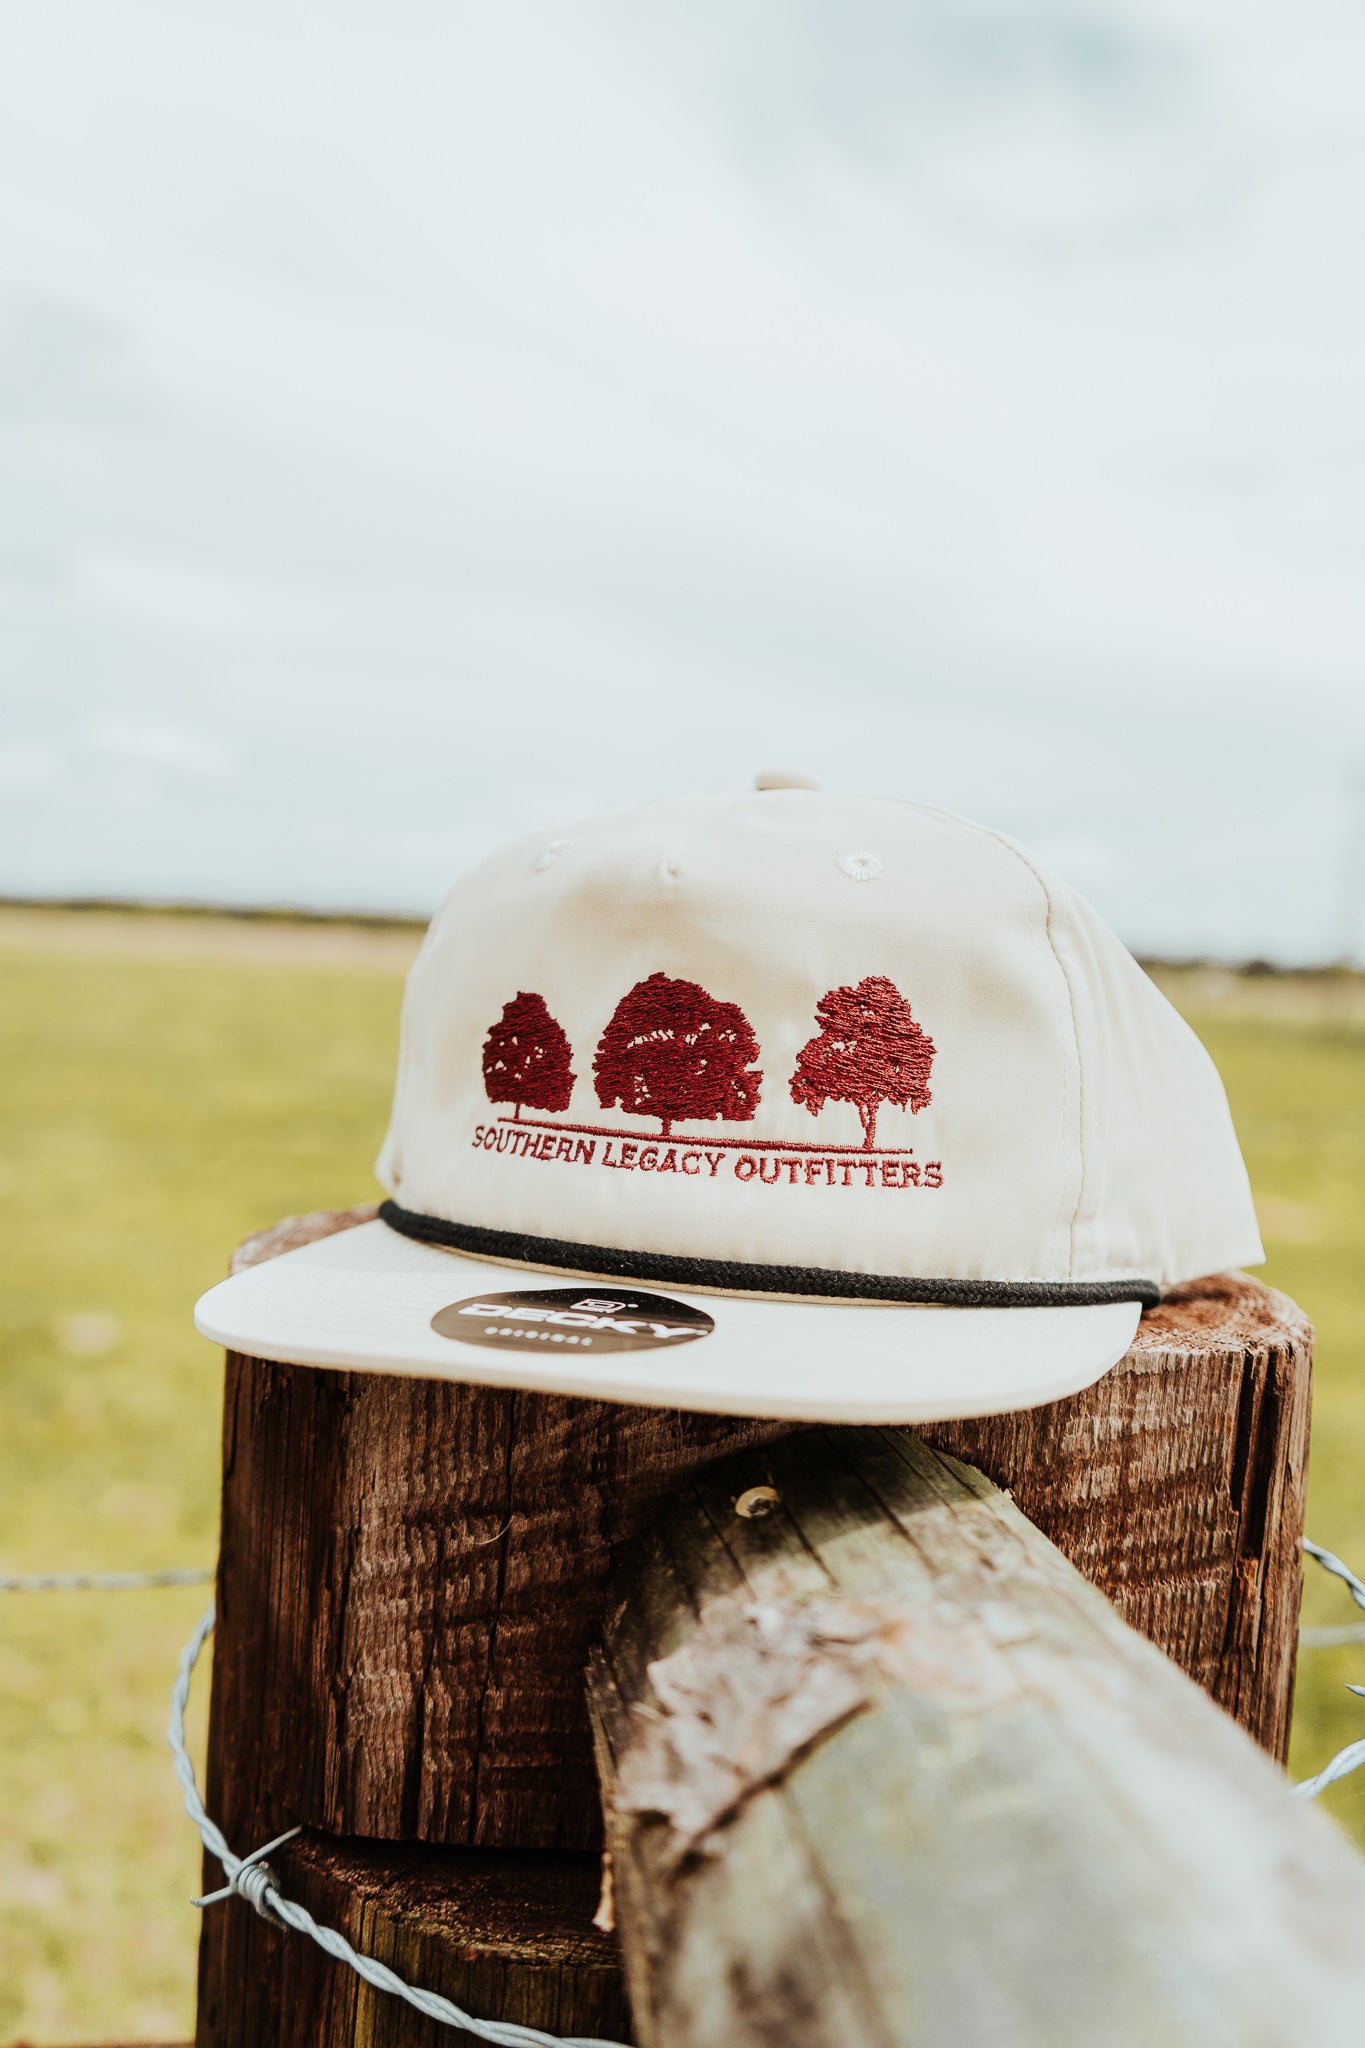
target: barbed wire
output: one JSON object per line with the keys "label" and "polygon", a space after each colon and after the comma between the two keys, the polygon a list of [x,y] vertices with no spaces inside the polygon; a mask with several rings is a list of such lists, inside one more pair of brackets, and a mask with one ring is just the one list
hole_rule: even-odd
{"label": "barbed wire", "polygon": [[156,1570],[97,1573],[68,1572],[20,1575],[0,1573],[0,1592],[92,1591],[118,1591],[207,1584],[212,1582],[215,1575],[212,1569],[188,1568],[165,1568]]}
{"label": "barbed wire", "polygon": [[1344,1624],[1319,1626],[1307,1625],[1300,1628],[1298,1640],[1300,1649],[1313,1649],[1365,1644],[1365,1624]]}
{"label": "barbed wire", "polygon": [[[1365,1765],[1365,1737],[1343,1747],[1320,1772],[1292,1787],[1293,1796],[1303,1800],[1313,1799],[1329,1786]],[[1365,1611],[1365,1582],[1334,1553],[1306,1538],[1302,1540],[1302,1550],[1329,1573],[1344,1582],[1356,1606]],[[1345,1642],[1360,1639],[1362,1632],[1351,1626],[1336,1632],[1324,1630],[1321,1635]],[[1348,1684],[1347,1690],[1365,1698],[1365,1686]]]}
{"label": "barbed wire", "polygon": [[171,1696],[171,1714],[167,1732],[177,1778],[184,1790],[186,1811],[198,1830],[204,1846],[221,1864],[228,1882],[222,1889],[192,1902],[203,1909],[235,1893],[245,1899],[261,1917],[307,1935],[330,1956],[347,1965],[371,1986],[401,1998],[432,2020],[462,2029],[497,2048],[624,2048],[624,2044],[604,2041],[597,2037],[557,2036],[515,2022],[479,2020],[442,1995],[409,1985],[383,1963],[358,1953],[337,1930],[320,1925],[305,1908],[283,1896],[266,1857],[302,1831],[295,1827],[245,1857],[238,1857],[204,1807],[185,1742],[184,1721],[193,1670],[215,1623],[215,1608],[210,1602],[181,1656]]}
{"label": "barbed wire", "polygon": [[[1365,1765],[1365,1739],[1360,1739],[1346,1746],[1336,1754],[1322,1770],[1311,1778],[1299,1782],[1290,1789],[1294,1797],[1305,1800],[1315,1798],[1330,1785]],[[1365,1697],[1365,1687],[1350,1684],[1347,1690]]]}
{"label": "barbed wire", "polygon": [[[215,1624],[215,1608],[211,1601],[180,1657],[173,1689],[167,1735],[186,1810],[209,1853],[221,1864],[228,1883],[191,1903],[203,1909],[237,1894],[265,1919],[306,1935],[333,1958],[347,1965],[373,1987],[399,1997],[436,2022],[461,2028],[497,2048],[623,2048],[595,2037],[556,2036],[513,2022],[479,2020],[442,1995],[409,1985],[379,1960],[361,1955],[337,1930],[319,1924],[306,1909],[282,1895],[268,1857],[302,1832],[295,1827],[242,1858],[236,1855],[204,1806],[186,1744],[184,1723],[193,1671]],[[200,1585],[213,1580],[213,1570],[197,1568],[165,1568],[156,1570],[95,1573],[0,1574],[0,1592],[117,1591]],[[1365,1765],[1364,1737],[1343,1747],[1318,1774],[1291,1787],[1293,1796],[1306,1801]],[[1365,1582],[1336,1554],[1304,1538],[1302,1551],[1345,1585],[1354,1603],[1365,1612]],[[1301,1629],[1300,1640],[1309,1647],[1365,1641],[1365,1625]],[[1365,1686],[1350,1684],[1346,1690],[1365,1698]]]}
{"label": "barbed wire", "polygon": [[1304,1537],[1301,1548],[1325,1570],[1345,1583],[1356,1605],[1365,1611],[1365,1583],[1334,1553]]}
{"label": "barbed wire", "polygon": [[[1365,1623],[1316,1626],[1300,1626],[1299,1646],[1309,1648],[1332,1647],[1365,1643]],[[1357,1606],[1365,1611],[1365,1584],[1338,1556],[1304,1538],[1302,1549],[1327,1571],[1344,1582]]]}

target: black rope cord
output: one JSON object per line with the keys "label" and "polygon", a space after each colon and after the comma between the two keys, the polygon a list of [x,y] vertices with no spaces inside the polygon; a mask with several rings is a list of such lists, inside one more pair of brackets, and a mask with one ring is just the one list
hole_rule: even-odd
{"label": "black rope cord", "polygon": [[757,1295],[805,1296],[961,1307],[1076,1306],[1135,1301],[1148,1308],[1161,1300],[1160,1286],[1146,1279],[1075,1282],[968,1280],[898,1277],[816,1268],[697,1258],[572,1242],[453,1222],[408,1210],[390,1199],[380,1205],[379,1216],[387,1225],[408,1238],[498,1261],[511,1261],[568,1272]]}

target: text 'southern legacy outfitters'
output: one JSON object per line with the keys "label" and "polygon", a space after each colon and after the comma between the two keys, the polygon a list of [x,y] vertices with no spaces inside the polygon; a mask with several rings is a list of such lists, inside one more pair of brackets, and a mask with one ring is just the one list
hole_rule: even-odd
{"label": "text 'southern legacy outfitters'", "polygon": [[474,1148],[542,1162],[558,1162],[598,1169],[680,1174],[705,1181],[730,1176],[742,1183],[797,1186],[938,1189],[944,1184],[941,1161],[920,1162],[904,1152],[893,1156],[868,1156],[866,1151],[824,1151],[774,1144],[740,1150],[732,1140],[719,1147],[651,1142],[523,1125],[510,1119],[476,1125],[471,1142]]}

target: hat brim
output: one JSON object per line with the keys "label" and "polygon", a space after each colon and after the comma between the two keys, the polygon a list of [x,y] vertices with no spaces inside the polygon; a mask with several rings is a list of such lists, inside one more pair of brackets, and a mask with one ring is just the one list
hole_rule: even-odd
{"label": "hat brim", "polygon": [[[947,1421],[958,1415],[995,1415],[1072,1395],[1102,1377],[1128,1350],[1141,1313],[1139,1303],[988,1309],[778,1300],[668,1288],[666,1296],[712,1318],[713,1331],[681,1346],[593,1353],[567,1346],[502,1350],[439,1335],[431,1318],[456,1300],[506,1292],[533,1279],[527,1270],[412,1241],[381,1223],[365,1223],[240,1272],[206,1293],[193,1315],[203,1334],[232,1351],[292,1364],[400,1374],[717,1413],[848,1423]],[[605,1284],[620,1295],[619,1278]]]}
{"label": "hat brim", "polygon": [[[1117,1363],[1130,1346],[1142,1309],[1135,1302],[998,1308],[793,1301],[666,1289],[669,1299],[705,1313],[715,1325],[706,1337],[676,1346],[599,1352],[570,1348],[493,1348],[440,1335],[432,1318],[451,1303],[528,1284],[563,1285],[564,1275],[499,1264],[413,1241],[376,1221],[316,1241],[240,1272],[209,1291],[196,1306],[195,1321],[203,1335],[239,1353],[296,1364],[381,1372],[743,1416],[839,1423],[912,1423],[1029,1408],[1087,1388]],[[619,1296],[623,1282],[604,1282]]]}

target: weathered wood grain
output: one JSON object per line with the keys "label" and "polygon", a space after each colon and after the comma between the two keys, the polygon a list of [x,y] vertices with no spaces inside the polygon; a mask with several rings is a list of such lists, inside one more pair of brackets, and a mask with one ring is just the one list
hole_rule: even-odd
{"label": "weathered wood grain", "polygon": [[[1012,1504],[979,1475],[907,1432],[831,1429],[744,1455],[692,1482],[640,1542],[618,1581],[590,1689],[636,2028],[652,2048],[1085,2048],[1356,2048],[1365,2004],[1365,1866],[1322,1816],[1292,1800],[1275,1766],[1171,1664],[1134,1633]],[[782,1497],[768,1519],[742,1519],[733,1502],[761,1483]]]}
{"label": "weathered wood grain", "polygon": [[[264,1840],[298,1820],[340,1835],[527,1848],[593,1848],[600,1839],[600,1816],[581,1681],[616,1546],[634,1534],[675,1484],[727,1452],[784,1433],[789,1426],[390,1376],[288,1366],[228,1355],[225,1394],[222,1517],[207,1784],[207,1802],[233,1844]],[[366,1218],[369,1210],[291,1221],[244,1246],[239,1264]]]}
{"label": "weathered wood grain", "polygon": [[1119,1366],[1090,1390],[1037,1410],[933,1426],[922,1435],[984,1471],[1110,1600],[1129,1623],[1165,1651],[1281,1761],[1287,1756],[1297,1641],[1311,1400],[1312,1326],[1290,1298],[1242,1274],[1228,1274],[1184,1286],[1144,1315],[1133,1346]]}
{"label": "weathered wood grain", "polygon": [[[388,1964],[407,1980],[443,1994],[476,2017],[503,2019],[557,2033],[628,2041],[630,2021],[616,1942],[591,1924],[599,1897],[600,1861],[595,1855],[540,1854],[333,1841],[310,1832],[275,1859],[281,1886],[321,1922],[338,1928],[357,1949]],[[425,2019],[402,2001],[374,1990],[303,1937],[271,1926],[238,1901],[208,1909],[216,1925],[215,1941],[202,1947],[197,2048],[447,2048],[475,2037]]]}

